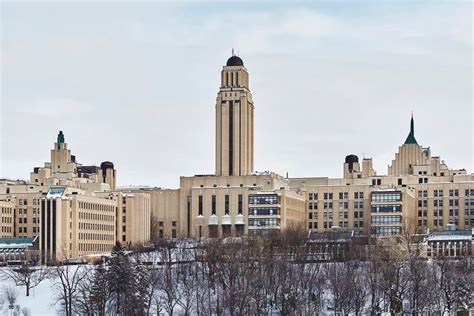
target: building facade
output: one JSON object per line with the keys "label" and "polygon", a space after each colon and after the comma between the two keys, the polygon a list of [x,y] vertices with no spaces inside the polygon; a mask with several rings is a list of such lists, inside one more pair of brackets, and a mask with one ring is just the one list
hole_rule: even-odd
{"label": "building facade", "polygon": [[440,157],[431,155],[431,147],[421,147],[415,137],[415,122],[412,116],[408,135],[388,167],[387,175],[378,175],[374,169],[372,159],[351,154],[344,158],[341,178],[316,177],[288,178],[269,171],[254,172],[254,105],[249,86],[249,74],[240,56],[231,55],[221,72],[221,84],[217,94],[215,112],[215,173],[206,175],[181,176],[179,188],[172,189],[156,188],[116,188],[117,173],[112,162],[104,161],[99,165],[81,165],[71,153],[61,130],[51,152],[51,161],[33,170],[29,182],[0,181],[0,192],[2,236],[29,237],[39,236],[39,249],[45,261],[108,252],[116,241],[131,244],[145,244],[150,240],[151,227],[156,225],[155,238],[213,238],[252,235],[263,235],[297,226],[309,233],[351,232],[353,236],[397,236],[408,233],[442,231],[449,225],[460,230],[468,230],[474,228],[474,176],[463,169],[450,169]]}
{"label": "building facade", "polygon": [[248,175],[253,172],[254,154],[253,155],[254,143],[254,107],[251,94],[249,88],[249,76],[247,70],[244,66],[242,59],[237,56],[233,55],[228,60],[221,73],[221,84],[216,101],[216,176],[237,176]]}
{"label": "building facade", "polygon": [[15,237],[14,222],[14,216],[15,204],[8,199],[0,200],[0,238],[11,237]]}

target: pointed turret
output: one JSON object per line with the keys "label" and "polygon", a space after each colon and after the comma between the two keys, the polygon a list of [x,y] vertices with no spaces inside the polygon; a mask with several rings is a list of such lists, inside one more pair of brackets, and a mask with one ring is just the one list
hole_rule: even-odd
{"label": "pointed turret", "polygon": [[65,139],[64,136],[63,131],[59,131],[59,133],[57,137],[57,143],[60,144],[65,143]]}
{"label": "pointed turret", "polygon": [[414,121],[413,114],[412,114],[410,126],[410,132],[404,144],[418,144],[415,138],[414,133]]}

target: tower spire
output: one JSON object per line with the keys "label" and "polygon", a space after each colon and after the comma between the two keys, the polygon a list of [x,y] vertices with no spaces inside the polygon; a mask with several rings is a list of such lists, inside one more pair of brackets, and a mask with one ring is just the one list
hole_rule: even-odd
{"label": "tower spire", "polygon": [[415,138],[414,133],[414,123],[413,110],[412,112],[410,124],[410,132],[404,144],[418,144]]}
{"label": "tower spire", "polygon": [[64,136],[63,131],[59,131],[59,133],[57,137],[57,143],[60,144],[65,142],[65,140]]}

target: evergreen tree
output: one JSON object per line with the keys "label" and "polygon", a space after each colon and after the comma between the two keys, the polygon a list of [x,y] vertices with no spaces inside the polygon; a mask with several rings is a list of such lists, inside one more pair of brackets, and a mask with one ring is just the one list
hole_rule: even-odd
{"label": "evergreen tree", "polygon": [[112,251],[108,269],[107,272],[107,281],[112,303],[115,309],[117,315],[143,315],[145,310],[144,297],[141,283],[145,275],[145,271],[140,268],[138,264],[134,264],[131,258],[126,253],[125,249],[120,242],[117,242]]}
{"label": "evergreen tree", "polygon": [[109,298],[109,289],[107,277],[107,271],[102,264],[96,266],[94,270],[90,292],[90,302],[94,311],[94,313],[100,316],[104,316],[106,312],[106,305]]}

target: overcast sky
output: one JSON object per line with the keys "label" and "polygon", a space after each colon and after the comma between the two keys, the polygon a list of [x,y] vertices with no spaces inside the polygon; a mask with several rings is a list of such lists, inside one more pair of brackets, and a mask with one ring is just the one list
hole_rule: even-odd
{"label": "overcast sky", "polygon": [[82,164],[98,164],[105,160],[113,161],[118,171],[118,185],[179,186],[179,176],[214,172],[215,102],[222,68],[234,47],[250,73],[250,86],[255,106],[255,164],[258,171],[271,170],[290,177],[315,176],[341,177],[344,156],[351,153],[372,158],[378,174],[386,174],[388,165],[408,134],[411,110],[415,117],[415,136],[422,146],[431,146],[432,154],[441,156],[451,168],[474,169],[473,148],[474,127],[472,73],[472,22],[473,9],[471,1],[460,2],[408,1],[380,2],[328,1],[319,3],[247,2],[243,4],[223,2],[106,2],[58,3],[1,1],[1,147],[0,177],[28,179],[30,170],[47,162],[58,131],[63,130],[71,151]]}

